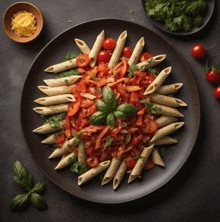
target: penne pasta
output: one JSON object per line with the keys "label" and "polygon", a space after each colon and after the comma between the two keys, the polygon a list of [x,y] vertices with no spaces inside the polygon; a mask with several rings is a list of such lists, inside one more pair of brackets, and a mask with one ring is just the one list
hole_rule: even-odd
{"label": "penne pasta", "polygon": [[156,124],[157,122],[158,129],[163,127],[164,126],[165,126],[171,123],[179,121],[178,120],[178,119],[174,117],[170,116],[160,116],[160,117],[156,119]]}
{"label": "penne pasta", "polygon": [[82,77],[83,76],[77,75],[72,75],[74,76],[69,76],[60,78],[52,79],[45,79],[44,81],[46,85],[50,87],[65,86],[71,85],[77,81],[78,79]]}
{"label": "penne pasta", "polygon": [[55,149],[51,155],[50,154],[49,159],[55,158],[61,156],[65,153],[67,152],[66,148],[72,145],[74,140],[75,140],[75,138],[71,138],[73,139],[67,140],[65,141],[62,147]]}
{"label": "penne pasta", "polygon": [[45,134],[57,131],[61,129],[64,129],[66,125],[66,120],[63,120],[59,122],[59,127],[53,127],[51,124],[47,123],[49,124],[45,124],[33,130],[33,132],[41,134]]}
{"label": "penne pasta", "polygon": [[64,62],[53,65],[49,67],[44,70],[45,72],[56,73],[60,72],[73,68],[77,67],[76,60],[76,58],[69,60]]}
{"label": "penne pasta", "polygon": [[89,54],[90,61],[89,65],[91,66],[89,67],[94,67],[96,63],[98,54],[101,49],[103,40],[105,39],[105,34],[104,29],[97,37],[95,42]]}
{"label": "penne pasta", "polygon": [[114,177],[113,182],[113,186],[114,190],[117,189],[117,188],[119,185],[122,179],[126,172],[127,168],[126,162],[123,160],[120,165]]}
{"label": "penne pasta", "polygon": [[157,165],[159,165],[165,167],[165,165],[157,149],[155,148],[154,148],[151,154],[151,158],[153,162]]}
{"label": "penne pasta", "polygon": [[144,95],[151,94],[155,92],[162,84],[169,75],[171,71],[172,68],[170,67],[166,67],[168,68],[163,69],[158,75],[155,79],[147,88],[144,93]]}
{"label": "penne pasta", "polygon": [[91,50],[90,49],[86,43],[82,40],[76,38],[75,41],[77,45],[84,55],[85,54],[89,54]]}
{"label": "penne pasta", "polygon": [[36,107],[32,109],[37,113],[41,115],[49,115],[56,114],[64,112],[67,112],[68,110],[68,104],[60,104],[51,106],[43,107]]}
{"label": "penne pasta", "polygon": [[121,33],[116,43],[115,49],[114,50],[111,56],[108,66],[110,68],[112,68],[119,62],[123,48],[126,41],[127,35],[127,31],[125,31]]}
{"label": "penne pasta", "polygon": [[155,104],[155,112],[156,114],[160,114],[169,116],[178,117],[183,117],[183,114],[182,114],[175,108],[170,107],[157,104]]}
{"label": "penne pasta", "polygon": [[139,70],[143,71],[147,69],[157,65],[161,63],[166,57],[166,55],[164,54],[160,55],[158,55],[148,59],[140,63],[136,64],[136,66],[137,66]]}
{"label": "penne pasta", "polygon": [[71,164],[69,160],[71,158],[75,155],[76,155],[75,152],[73,152],[63,157],[60,161],[55,168],[55,170],[62,169],[66,167]]}
{"label": "penne pasta", "polygon": [[184,122],[175,122],[177,123],[172,123],[156,131],[154,135],[149,142],[150,143],[154,142],[155,141],[161,139],[159,138],[163,138],[163,137],[168,135],[174,132],[180,128],[184,125]]}
{"label": "penne pasta", "polygon": [[151,101],[154,103],[167,106],[172,107],[188,106],[187,105],[187,104],[181,100],[170,96],[167,96],[159,94],[151,94]]}
{"label": "penne pasta", "polygon": [[153,143],[155,146],[158,145],[169,145],[178,143],[178,140],[172,138],[168,136],[166,136],[164,137],[159,139],[153,142]]}
{"label": "penne pasta", "polygon": [[67,103],[75,102],[76,101],[73,95],[71,94],[65,94],[61,95],[53,96],[43,97],[39,98],[33,101],[41,105],[46,105],[44,106],[53,105]]}
{"label": "penne pasta", "polygon": [[168,94],[176,93],[183,85],[182,83],[173,83],[175,84],[166,85],[162,86],[156,90],[156,93],[161,94],[167,95]]}
{"label": "penne pasta", "polygon": [[57,95],[66,94],[72,93],[72,88],[76,86],[75,85],[71,85],[69,86],[62,86],[54,87],[42,86],[38,86],[39,90],[45,94],[49,96],[53,96]]}
{"label": "penne pasta", "polygon": [[128,180],[128,183],[132,182],[137,176],[139,176],[151,153],[154,147],[154,145],[150,145],[152,146],[146,147],[144,148],[141,154],[141,157],[143,158],[138,159],[137,163],[136,164],[132,170],[130,176]]}
{"label": "penne pasta", "polygon": [[84,142],[80,142],[78,148],[78,162],[81,164],[86,164],[86,149],[83,143]]}
{"label": "penne pasta", "polygon": [[93,168],[92,168],[88,171],[78,177],[78,185],[81,185],[94,177],[99,174],[106,169],[107,169],[110,163],[110,160],[106,161],[99,163],[97,167]]}
{"label": "penne pasta", "polygon": [[122,160],[120,159],[113,158],[110,165],[107,170],[102,181],[102,185],[104,185],[112,180],[112,179],[115,175],[117,171],[119,166],[120,166]]}
{"label": "penne pasta", "polygon": [[130,68],[133,64],[135,65],[137,63],[142,51],[145,44],[143,36],[137,43],[130,58],[128,62]]}

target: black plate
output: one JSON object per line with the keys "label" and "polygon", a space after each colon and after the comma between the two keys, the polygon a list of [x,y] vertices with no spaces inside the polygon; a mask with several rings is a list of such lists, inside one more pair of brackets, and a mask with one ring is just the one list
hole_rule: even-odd
{"label": "black plate", "polygon": [[[164,31],[165,32],[176,35],[190,35],[195,33],[199,31],[205,27],[209,21],[214,11],[215,4],[215,0],[209,0],[207,3],[207,10],[204,17],[203,22],[203,24],[199,27],[194,26],[191,31],[187,32],[174,32],[170,30],[165,28],[163,24],[154,20],[153,18],[149,17],[148,18],[152,23],[160,29]],[[145,8],[145,0],[141,0],[143,8],[145,11],[147,15],[147,12]]]}
{"label": "black plate", "polygon": [[[34,160],[43,172],[56,184],[63,189],[74,195],[87,200],[102,203],[120,203],[133,200],[148,194],[154,191],[170,180],[179,170],[183,165],[190,154],[196,141],[200,120],[200,103],[195,81],[193,75],[185,61],[179,52],[175,49],[164,39],[152,31],[142,26],[130,22],[111,19],[90,21],[71,28],[59,35],[54,39],[42,50],[33,63],[29,71],[23,90],[21,101],[21,121],[24,137]],[[37,106],[34,102],[35,99],[44,96],[38,89],[37,86],[44,85],[43,79],[54,78],[54,74],[45,74],[43,70],[53,64],[60,63],[68,52],[80,52],[73,40],[77,38],[84,40],[91,48],[96,38],[96,37],[102,30],[106,30],[106,36],[116,39],[126,29],[128,33],[126,45],[133,47],[140,38],[144,36],[146,40],[146,45],[144,51],[150,51],[153,55],[166,54],[167,56],[166,60],[160,65],[161,69],[172,65],[172,72],[166,83],[182,82],[184,86],[177,95],[181,99],[188,103],[188,108],[181,108],[180,110],[186,116],[180,121],[185,121],[185,126],[173,135],[180,141],[175,147],[175,149],[167,148],[167,155],[163,158],[167,168],[154,167],[154,169],[143,173],[143,181],[137,180],[128,185],[128,175],[126,175],[118,189],[115,192],[112,187],[112,182],[102,187],[99,175],[79,188],[77,184],[77,175],[72,174],[67,168],[61,171],[55,171],[54,169],[60,159],[47,160],[52,151],[48,145],[42,145],[41,142],[46,136],[33,133],[32,131],[43,124],[41,117],[32,110]]]}

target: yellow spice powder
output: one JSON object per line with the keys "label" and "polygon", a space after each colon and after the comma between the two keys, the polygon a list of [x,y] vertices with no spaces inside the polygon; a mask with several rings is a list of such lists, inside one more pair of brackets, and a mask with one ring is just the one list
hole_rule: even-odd
{"label": "yellow spice powder", "polygon": [[15,31],[15,34],[21,37],[27,37],[33,35],[36,31],[36,16],[31,13],[30,13],[26,11],[19,11],[19,12],[13,15],[13,18],[11,24],[12,24],[12,28],[11,29]]}

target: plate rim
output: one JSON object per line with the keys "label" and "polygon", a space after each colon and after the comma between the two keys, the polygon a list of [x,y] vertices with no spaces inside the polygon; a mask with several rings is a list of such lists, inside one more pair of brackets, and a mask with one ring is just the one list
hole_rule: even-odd
{"label": "plate rim", "polygon": [[145,29],[147,29],[157,35],[165,41],[171,47],[176,51],[181,58],[188,70],[193,74],[193,73],[190,67],[185,59],[179,50],[174,46],[164,37],[149,28],[146,27],[142,25],[121,19],[101,18],[98,19],[90,20],[80,23],[77,24],[63,31],[56,36],[46,44],[43,48],[37,55],[33,61],[29,69],[23,85],[22,91],[20,99],[20,105],[19,109],[20,113],[20,124],[22,131],[22,136],[28,149],[31,156],[35,163],[44,175],[49,179],[57,186],[68,193],[81,199],[92,202],[96,203],[109,204],[117,204],[130,202],[136,200],[140,198],[148,195],[154,192],[163,186],[171,180],[180,170],[186,162],[193,150],[195,146],[198,137],[201,121],[201,104],[198,90],[196,82],[194,76],[192,74],[191,79],[192,77],[194,82],[194,87],[197,94],[196,98],[197,98],[198,107],[197,108],[199,112],[198,115],[198,120],[199,120],[196,124],[195,138],[191,146],[192,147],[190,151],[185,155],[184,159],[177,169],[176,167],[175,172],[162,183],[152,189],[148,192],[144,194],[140,195],[136,197],[127,198],[126,200],[114,201],[97,201],[87,196],[83,197],[77,194],[74,194],[66,189],[66,188],[59,185],[57,183],[52,177],[47,174],[35,158],[31,150],[25,137],[24,127],[22,121],[22,104],[24,95],[25,85],[26,87],[28,77],[33,65],[34,65],[36,60],[40,57],[41,53],[55,40],[61,36],[63,34],[76,27],[90,23],[96,22],[99,21],[110,21],[126,23],[141,27]]}

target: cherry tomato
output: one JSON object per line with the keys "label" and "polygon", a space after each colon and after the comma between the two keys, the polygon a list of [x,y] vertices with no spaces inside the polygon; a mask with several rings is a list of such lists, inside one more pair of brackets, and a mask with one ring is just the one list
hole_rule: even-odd
{"label": "cherry tomato", "polygon": [[144,168],[145,169],[149,170],[150,169],[154,168],[155,164],[152,160],[148,160],[145,165]]}
{"label": "cherry tomato", "polygon": [[205,78],[206,76],[206,80],[211,83],[216,83],[220,81],[220,74],[215,72],[211,69],[210,69],[208,73],[206,73]]}
{"label": "cherry tomato", "polygon": [[152,119],[147,119],[146,124],[145,130],[144,128],[145,133],[154,133],[157,129],[157,123]]}
{"label": "cherry tomato", "polygon": [[220,99],[220,86],[219,86],[215,88],[214,93],[215,98]]}
{"label": "cherry tomato", "polygon": [[142,62],[154,56],[150,53],[146,52],[147,53],[143,53],[140,57],[139,61]]}
{"label": "cherry tomato", "polygon": [[193,46],[191,50],[191,53],[193,57],[197,59],[201,59],[204,58],[205,54],[205,50],[203,46],[204,45],[198,44],[197,44]]}
{"label": "cherry tomato", "polygon": [[130,47],[127,46],[123,48],[123,54],[126,58],[130,58],[132,54],[132,51]]}
{"label": "cherry tomato", "polygon": [[111,50],[115,48],[116,44],[116,41],[114,39],[110,38],[106,38],[103,42],[102,44],[103,48],[107,50]]}
{"label": "cherry tomato", "polygon": [[79,56],[78,56],[76,60],[76,62],[77,66],[81,68],[86,67],[89,63],[90,62],[89,55],[87,54],[83,54]]}
{"label": "cherry tomato", "polygon": [[95,155],[94,157],[91,157],[87,158],[87,164],[91,167],[96,167],[98,164],[98,159]]}
{"label": "cherry tomato", "polygon": [[104,62],[105,63],[109,62],[110,58],[111,58],[111,54],[107,51],[105,50],[103,50],[99,52],[98,57],[98,61],[100,62]]}

